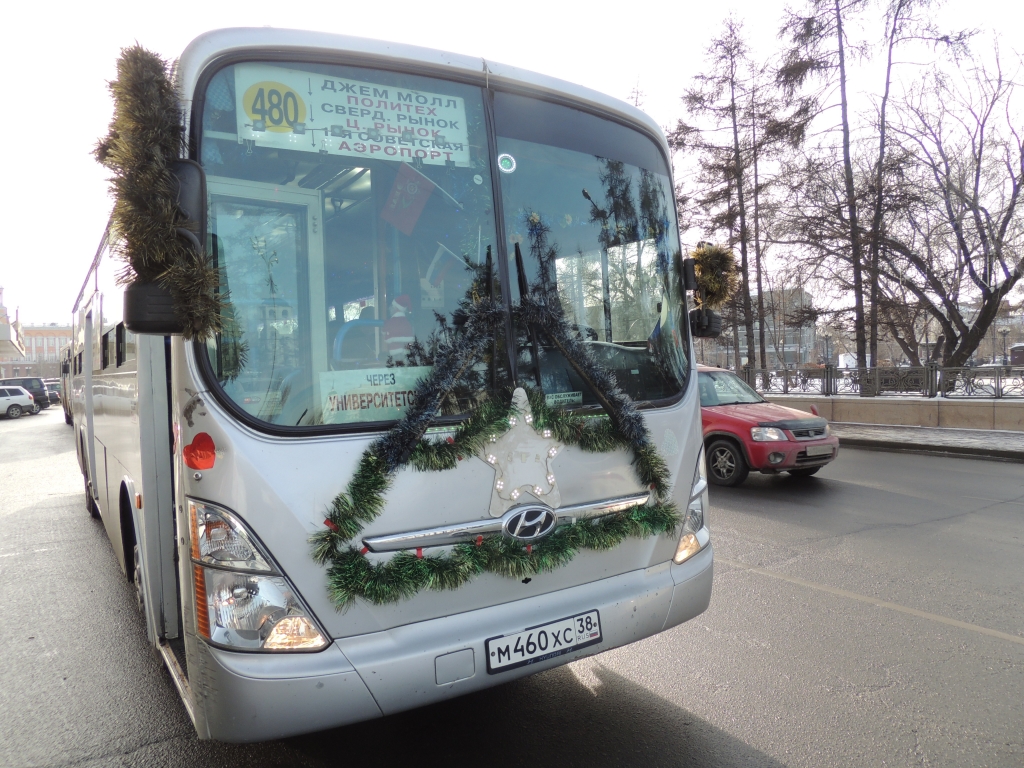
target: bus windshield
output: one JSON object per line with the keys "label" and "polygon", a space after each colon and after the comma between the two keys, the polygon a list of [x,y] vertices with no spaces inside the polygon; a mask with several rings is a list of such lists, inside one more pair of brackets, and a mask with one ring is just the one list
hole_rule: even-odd
{"label": "bus windshield", "polygon": [[[678,246],[668,169],[654,142],[635,131],[590,115],[521,97],[493,93],[499,157],[490,153],[483,88],[427,77],[351,66],[247,62],[221,68],[208,80],[202,98],[201,161],[207,173],[209,209],[208,246],[218,266],[224,310],[221,331],[204,345],[211,369],[227,398],[256,421],[289,427],[380,423],[398,419],[411,403],[415,383],[431,369],[433,344],[451,329],[453,313],[484,265],[494,263],[493,284],[502,301],[518,301],[517,279],[537,280],[538,254],[554,248],[558,290],[567,319],[636,401],[667,399],[681,391],[686,373],[684,306],[674,265]],[[508,384],[513,364],[525,380],[537,380],[553,404],[588,405],[595,401],[572,369],[551,350],[542,334],[516,328],[516,358],[505,359],[503,342],[463,378],[461,388],[443,405],[446,415],[459,415]],[[491,167],[500,169],[507,243],[498,244]],[[500,285],[498,259],[507,257],[512,286]],[[553,120],[562,127],[553,133],[543,127]]]}
{"label": "bus windshield", "polygon": [[[506,236],[512,271],[523,279],[510,281],[514,302],[521,284],[531,289],[538,284],[543,261],[547,260],[562,309],[571,328],[589,345],[594,356],[614,373],[619,387],[637,402],[667,399],[681,392],[687,374],[685,309],[676,270],[679,254],[672,185],[664,158],[650,139],[622,125],[567,107],[499,92],[495,97],[498,156]],[[553,347],[544,343],[543,329],[517,329],[518,369],[534,376],[550,403],[562,405],[596,405],[597,400],[575,370]]]}

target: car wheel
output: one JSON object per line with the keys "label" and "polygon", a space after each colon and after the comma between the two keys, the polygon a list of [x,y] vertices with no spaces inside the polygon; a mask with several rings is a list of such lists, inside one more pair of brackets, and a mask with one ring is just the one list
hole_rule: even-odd
{"label": "car wheel", "polygon": [[788,470],[789,474],[794,477],[808,477],[813,475],[821,469],[820,465],[815,467],[804,468]]}
{"label": "car wheel", "polygon": [[712,443],[706,450],[708,478],[712,484],[723,486],[735,486],[741,484],[746,478],[749,472],[748,466],[742,452],[736,444],[728,440],[719,440]]}
{"label": "car wheel", "polygon": [[136,593],[137,604],[141,613],[145,614],[145,600],[142,580],[141,563],[141,556],[139,544],[135,544],[133,548],[133,580]]}
{"label": "car wheel", "polygon": [[15,419],[19,418],[22,414],[22,407],[17,404],[12,404],[7,410],[6,414],[8,418]]}
{"label": "car wheel", "polygon": [[41,409],[39,405],[38,404],[34,404],[31,411],[31,415],[35,415],[39,413]]}

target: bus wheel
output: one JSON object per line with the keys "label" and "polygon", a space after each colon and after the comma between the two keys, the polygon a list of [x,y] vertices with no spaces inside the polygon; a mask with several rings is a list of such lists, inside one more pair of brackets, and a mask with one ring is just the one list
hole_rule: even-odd
{"label": "bus wheel", "polygon": [[9,419],[15,419],[19,418],[22,414],[22,410],[21,406],[16,404],[12,404],[7,410],[6,414]]}
{"label": "bus wheel", "polygon": [[140,611],[145,616],[145,600],[141,568],[141,555],[139,545],[135,544],[133,548],[133,580],[135,588],[137,604]]}

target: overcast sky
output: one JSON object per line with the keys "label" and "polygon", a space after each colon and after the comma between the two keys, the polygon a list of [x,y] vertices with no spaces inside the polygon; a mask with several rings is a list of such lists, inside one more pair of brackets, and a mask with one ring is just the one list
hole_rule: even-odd
{"label": "overcast sky", "polygon": [[[777,48],[776,34],[785,4],[782,0],[726,0],[722,2],[659,2],[639,0],[615,4],[527,0],[512,2],[353,2],[325,3],[201,0],[180,0],[167,4],[95,1],[86,3],[47,5],[20,3],[5,10],[5,39],[0,54],[7,85],[0,129],[8,170],[5,208],[11,215],[0,262],[0,285],[10,314],[18,307],[22,323],[66,322],[103,231],[110,207],[104,173],[89,154],[97,138],[105,133],[112,109],[105,83],[113,77],[120,48],[136,41],[170,60],[177,57],[191,39],[206,30],[235,26],[270,26],[325,31],[410,43],[479,56],[556,76],[625,99],[637,85],[644,94],[642,108],[665,127],[682,117],[680,94],[701,67],[706,41],[720,32],[722,21],[731,10],[742,21],[755,53],[766,56]],[[951,26],[1000,30],[1007,49],[1024,49],[1019,3],[1006,0],[952,0],[938,16]]]}

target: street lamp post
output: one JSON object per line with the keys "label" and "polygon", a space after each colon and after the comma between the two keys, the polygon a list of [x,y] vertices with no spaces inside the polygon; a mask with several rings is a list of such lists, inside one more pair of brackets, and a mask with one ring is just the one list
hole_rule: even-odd
{"label": "street lamp post", "polygon": [[1010,329],[1005,327],[998,330],[998,333],[1002,336],[1003,342],[1003,357],[1002,364],[1007,366],[1008,362],[1006,340],[1009,333]]}

